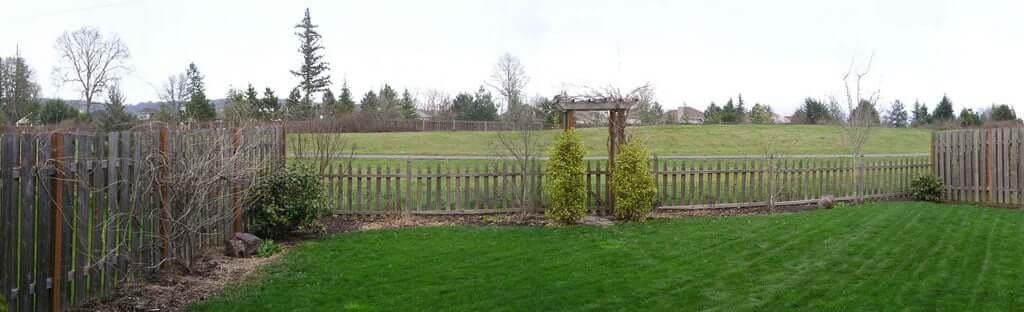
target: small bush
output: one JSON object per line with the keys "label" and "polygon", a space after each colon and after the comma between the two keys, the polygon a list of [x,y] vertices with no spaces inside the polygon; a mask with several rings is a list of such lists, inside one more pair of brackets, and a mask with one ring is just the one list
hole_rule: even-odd
{"label": "small bush", "polygon": [[258,257],[264,258],[269,257],[278,252],[282,249],[281,245],[270,239],[266,239],[261,241],[260,245],[257,252]]}
{"label": "small bush", "polygon": [[253,192],[252,207],[251,211],[254,222],[254,231],[258,236],[268,238],[280,238],[296,230],[304,229],[312,225],[324,210],[324,199],[320,178],[311,168],[300,166],[288,166],[285,170],[259,178]]}
{"label": "small bush", "polygon": [[548,205],[545,210],[545,216],[549,219],[562,224],[574,224],[584,217],[586,213],[585,200],[586,202],[584,155],[585,151],[581,139],[575,131],[571,129],[558,136],[553,147],[549,151],[549,158],[546,164],[544,187],[545,193],[548,199]]}
{"label": "small bush", "polygon": [[936,176],[932,175],[925,175],[911,181],[911,189],[913,200],[936,202],[940,201],[942,189],[942,184]]}
{"label": "small bush", "polygon": [[3,294],[0,294],[0,312],[6,312],[8,308],[8,305]]}
{"label": "small bush", "polygon": [[633,140],[621,146],[617,154],[613,176],[615,199],[614,215],[619,219],[633,221],[644,221],[651,210],[657,190],[649,167],[649,155],[645,146],[637,141]]}

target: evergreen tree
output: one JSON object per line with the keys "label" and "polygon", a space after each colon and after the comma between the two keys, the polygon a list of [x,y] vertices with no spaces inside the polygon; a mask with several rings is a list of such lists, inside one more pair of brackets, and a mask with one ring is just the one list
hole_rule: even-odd
{"label": "evergreen tree", "polygon": [[736,113],[735,122],[740,123],[747,123],[747,116],[748,112],[746,110],[744,101],[741,94],[739,93],[736,108]]}
{"label": "evergreen tree", "polygon": [[855,122],[856,125],[876,125],[880,123],[880,115],[873,103],[867,100],[861,100],[855,109],[851,112],[849,117],[851,122]]}
{"label": "evergreen tree", "polygon": [[769,124],[774,123],[773,114],[771,107],[767,105],[763,105],[759,103],[755,103],[750,112],[749,117],[750,122],[756,124]]}
{"label": "evergreen tree", "polygon": [[341,95],[339,96],[337,109],[335,113],[347,114],[355,111],[355,103],[352,97],[351,91],[348,87],[347,82],[343,84],[341,91]]}
{"label": "evergreen tree", "polygon": [[977,127],[982,125],[983,121],[980,115],[973,111],[972,109],[965,108],[960,111],[959,117],[959,122],[961,127]]}
{"label": "evergreen tree", "polygon": [[737,121],[736,117],[737,113],[736,107],[731,97],[726,104],[726,105],[722,107],[721,115],[720,119],[722,123],[736,123]]}
{"label": "evergreen tree", "polygon": [[78,110],[71,106],[66,104],[62,99],[52,99],[46,101],[44,105],[41,106],[38,112],[35,116],[36,122],[43,124],[55,124],[65,120],[69,120],[77,118],[79,114]]}
{"label": "evergreen tree", "polygon": [[190,63],[189,67],[186,73],[188,84],[187,92],[190,99],[186,104],[185,113],[186,118],[199,121],[211,120],[216,117],[216,110],[207,98],[205,94],[204,78],[194,63]]}
{"label": "evergreen tree", "polygon": [[278,113],[280,109],[279,100],[271,88],[265,88],[263,95],[263,98],[258,101],[256,107],[256,114],[258,118],[266,120],[278,118]]}
{"label": "evergreen tree", "polygon": [[38,93],[40,88],[34,80],[34,72],[28,65],[20,53],[13,57],[0,58],[0,108],[8,121],[15,122],[22,118],[27,117],[36,111],[39,107]]}
{"label": "evergreen tree", "polygon": [[295,33],[300,40],[300,46],[299,51],[302,56],[302,64],[298,71],[291,71],[292,74],[300,78],[299,88],[304,92],[304,96],[308,98],[312,98],[313,94],[327,90],[330,85],[330,75],[327,73],[330,69],[329,65],[323,58],[322,51],[324,48],[320,42],[321,36],[317,30],[318,26],[312,24],[308,7],[301,22],[293,27],[300,30]]}
{"label": "evergreen tree", "polygon": [[926,105],[915,100],[913,111],[913,119],[911,125],[917,127],[929,124],[931,121],[931,116]]}
{"label": "evergreen tree", "polygon": [[951,100],[945,94],[939,103],[936,107],[932,115],[931,121],[935,122],[939,122],[950,121],[954,120],[954,114]]}
{"label": "evergreen tree", "polygon": [[360,101],[360,112],[367,115],[372,117],[378,112],[379,108],[379,101],[378,97],[374,91],[368,91]]}
{"label": "evergreen tree", "polygon": [[712,101],[706,109],[704,113],[704,124],[717,124],[722,122],[722,109],[713,102]]}
{"label": "evergreen tree", "polygon": [[400,109],[404,118],[407,119],[414,119],[418,118],[418,115],[415,104],[415,101],[412,97],[409,91],[406,89],[403,93],[400,102]]}
{"label": "evergreen tree", "polygon": [[1014,110],[1007,105],[1003,104],[1004,105],[994,105],[990,110],[990,119],[993,121],[1009,121],[1016,120],[1017,118]]}
{"label": "evergreen tree", "polygon": [[289,119],[300,120],[312,118],[315,111],[311,100],[308,96],[304,96],[299,88],[297,87],[292,89],[286,102],[286,114]]}
{"label": "evergreen tree", "polygon": [[898,128],[903,128],[908,126],[908,114],[904,105],[900,100],[895,100],[890,107],[886,113],[885,120],[885,124],[888,126]]}
{"label": "evergreen tree", "polygon": [[130,128],[135,119],[132,115],[125,110],[125,96],[120,90],[119,86],[115,84],[111,86],[107,93],[108,97],[108,101],[105,105],[106,110],[99,113],[97,118],[98,128],[107,132],[128,130]]}
{"label": "evergreen tree", "polygon": [[[237,121],[248,120],[254,115],[255,110],[255,106],[251,105],[248,99],[250,90],[241,91],[231,88],[228,92],[224,106],[224,119]],[[252,96],[255,97],[255,89],[252,90]]]}
{"label": "evergreen tree", "polygon": [[338,109],[337,106],[337,101],[333,93],[330,89],[326,89],[323,94],[321,105],[322,111],[322,115],[327,116],[333,115]]}
{"label": "evergreen tree", "polygon": [[806,98],[804,103],[794,114],[794,123],[815,124],[823,124],[834,120],[835,115],[829,107],[821,101],[811,98]]}
{"label": "evergreen tree", "polygon": [[473,119],[469,120],[492,121],[497,120],[497,107],[490,92],[486,90],[483,86],[480,86],[477,92],[474,96],[474,110]]}

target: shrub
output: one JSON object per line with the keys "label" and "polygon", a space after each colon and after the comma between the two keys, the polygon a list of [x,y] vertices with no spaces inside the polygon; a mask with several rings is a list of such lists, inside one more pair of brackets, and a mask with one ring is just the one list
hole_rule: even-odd
{"label": "shrub", "polygon": [[613,177],[615,200],[614,214],[618,219],[634,221],[643,221],[651,211],[656,193],[656,187],[649,168],[649,155],[646,148],[642,143],[633,140],[621,146],[616,156],[616,160]]}
{"label": "shrub", "polygon": [[546,164],[544,187],[545,193],[548,199],[548,206],[545,210],[545,216],[549,219],[562,224],[573,224],[579,221],[586,213],[585,200],[586,202],[584,155],[584,149],[581,139],[575,131],[571,129],[558,136],[553,147],[549,151],[549,158]]}
{"label": "shrub", "polygon": [[312,225],[324,210],[324,201],[320,179],[311,168],[302,166],[292,165],[285,169],[270,175],[264,176],[259,178],[252,194],[252,203],[253,229],[258,236],[269,238],[279,238],[293,231],[306,228]]}
{"label": "shrub", "polygon": [[265,239],[261,241],[261,242],[257,252],[258,257],[264,258],[269,257],[278,252],[282,249],[281,245],[270,239]]}
{"label": "shrub", "polygon": [[8,305],[3,294],[0,294],[0,312],[6,312],[8,307]]}
{"label": "shrub", "polygon": [[925,175],[914,179],[911,183],[911,191],[914,199],[920,201],[925,201],[938,202],[940,199],[942,188],[942,184],[936,176],[932,175]]}

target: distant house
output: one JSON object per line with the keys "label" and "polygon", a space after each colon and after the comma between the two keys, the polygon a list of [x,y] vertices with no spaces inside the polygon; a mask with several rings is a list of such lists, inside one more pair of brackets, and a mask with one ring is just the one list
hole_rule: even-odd
{"label": "distant house", "polygon": [[773,123],[780,124],[786,124],[791,123],[791,116],[784,116],[777,114],[773,113],[772,115]]}
{"label": "distant house", "polygon": [[703,112],[692,107],[686,106],[669,111],[666,113],[667,117],[669,123],[692,124],[702,124],[704,121],[704,116]]}
{"label": "distant house", "polygon": [[157,109],[151,108],[146,108],[141,110],[136,113],[138,119],[142,121],[148,121],[152,119],[153,119],[153,117],[157,115],[158,111]]}

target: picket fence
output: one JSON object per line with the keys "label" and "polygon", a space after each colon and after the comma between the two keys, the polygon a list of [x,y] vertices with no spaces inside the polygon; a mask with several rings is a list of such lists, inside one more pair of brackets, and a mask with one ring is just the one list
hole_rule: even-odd
{"label": "picket fence", "polygon": [[[931,171],[928,154],[903,155],[829,156],[736,157],[660,157],[651,160],[652,175],[658,190],[656,205],[659,210],[713,209],[766,206],[770,198],[777,205],[798,205],[811,203],[828,194],[842,201],[856,198],[879,199],[906,198],[911,180]],[[357,161],[326,167],[321,176],[331,209],[338,214],[461,214],[513,212],[526,208],[540,211],[543,206],[543,161],[525,165],[511,161],[441,161],[421,159],[408,159],[384,163],[368,164]],[[593,214],[607,214],[608,186],[608,171],[606,161],[586,160],[587,208]],[[524,187],[528,195],[526,205],[520,200]]]}
{"label": "picket fence", "polygon": [[[160,177],[172,173],[199,145],[200,140],[236,143],[222,147],[224,153],[238,155],[262,163],[281,162],[281,127],[241,129],[217,129],[192,130],[152,127],[147,129],[106,134],[88,133],[5,133],[0,136],[0,276],[0,289],[7,300],[9,311],[62,311],[93,297],[110,293],[120,283],[137,278],[167,258],[182,251],[167,250],[167,217],[175,208],[167,203],[167,191],[158,186]],[[191,243],[190,249],[218,243],[241,222],[230,219],[203,229],[203,239]],[[230,192],[238,192],[238,186],[246,181],[224,180],[218,191],[230,198]],[[228,211],[240,209],[237,201],[225,200],[216,204]]]}

